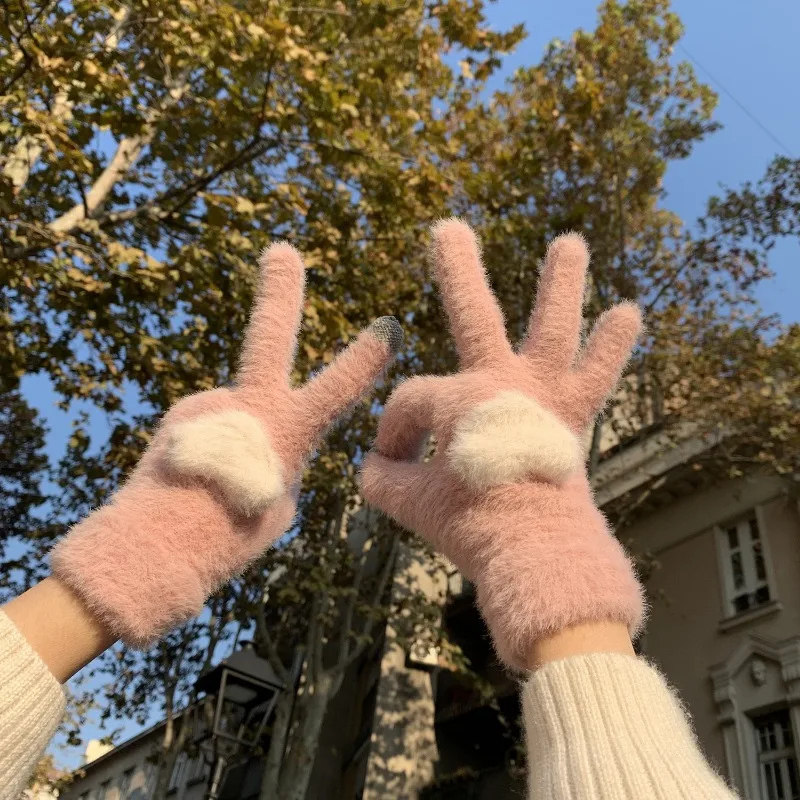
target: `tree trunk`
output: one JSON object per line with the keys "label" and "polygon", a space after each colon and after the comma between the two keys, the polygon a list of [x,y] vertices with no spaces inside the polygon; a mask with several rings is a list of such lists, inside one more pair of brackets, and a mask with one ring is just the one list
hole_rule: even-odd
{"label": "tree trunk", "polygon": [[303,712],[300,716],[298,729],[294,735],[291,749],[285,758],[282,767],[278,794],[276,800],[305,800],[315,759],[319,744],[319,737],[333,686],[334,677],[326,675],[317,679],[314,684],[314,694],[306,697]]}
{"label": "tree trunk", "polygon": [[174,768],[175,758],[167,754],[164,760],[160,760],[157,769],[156,781],[152,797],[155,800],[166,800],[169,783],[169,779]]}
{"label": "tree trunk", "polygon": [[283,758],[285,753],[291,718],[291,713],[295,698],[295,692],[287,692],[281,698],[276,707],[269,748],[259,794],[259,800],[274,800],[277,796]]}
{"label": "tree trunk", "polygon": [[162,749],[159,755],[159,759],[156,766],[157,772],[155,785],[152,797],[155,800],[165,800],[169,786],[169,780],[174,767],[177,753],[173,743],[167,745],[165,741],[162,745]]}

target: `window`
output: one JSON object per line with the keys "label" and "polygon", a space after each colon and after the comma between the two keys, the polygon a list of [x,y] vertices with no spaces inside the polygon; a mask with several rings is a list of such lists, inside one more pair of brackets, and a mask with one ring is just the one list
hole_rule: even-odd
{"label": "window", "polygon": [[110,800],[111,796],[111,790],[112,780],[108,779],[101,784],[98,791],[98,800]]}
{"label": "window", "polygon": [[184,774],[185,774],[188,760],[188,756],[185,752],[181,752],[176,759],[168,787],[169,790],[180,788],[183,784]]}
{"label": "window", "polygon": [[727,611],[730,616],[743,613],[768,604],[773,598],[769,583],[767,561],[764,542],[756,514],[753,513],[738,521],[724,526],[719,531],[719,535]]}
{"label": "window", "polygon": [[788,708],[754,719],[754,724],[759,762],[762,795],[765,800],[800,800],[800,779],[798,775],[798,766],[794,746],[791,723]]}
{"label": "window", "polygon": [[120,800],[127,800],[131,787],[135,770],[133,767],[124,772],[119,781],[119,794]]}
{"label": "window", "polygon": [[155,764],[148,762],[145,768],[144,797],[149,798],[155,789],[158,778],[158,773],[159,771]]}
{"label": "window", "polygon": [[205,779],[206,775],[206,765],[202,754],[199,753],[190,759],[186,773],[186,778],[187,784]]}

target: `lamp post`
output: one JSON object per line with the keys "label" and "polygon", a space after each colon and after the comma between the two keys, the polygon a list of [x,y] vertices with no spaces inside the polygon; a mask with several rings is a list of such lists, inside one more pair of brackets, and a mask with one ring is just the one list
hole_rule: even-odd
{"label": "lamp post", "polygon": [[266,659],[260,658],[255,652],[251,643],[247,642],[235,653],[198,679],[196,686],[198,691],[215,698],[212,725],[206,741],[210,750],[212,769],[207,800],[218,800],[226,773],[234,757],[252,753],[260,740],[266,725],[285,686]]}

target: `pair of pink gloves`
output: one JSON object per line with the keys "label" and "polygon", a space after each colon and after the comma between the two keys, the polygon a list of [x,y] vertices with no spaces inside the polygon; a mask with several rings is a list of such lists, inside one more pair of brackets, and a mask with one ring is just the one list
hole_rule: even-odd
{"label": "pair of pink gloves", "polygon": [[[362,488],[366,500],[434,544],[477,586],[478,601],[501,659],[514,670],[526,669],[534,641],[577,623],[611,620],[623,622],[635,633],[644,617],[642,593],[631,564],[593,501],[584,466],[586,434],[617,382],[641,328],[638,307],[625,303],[606,311],[581,349],[582,303],[589,255],[578,235],[560,236],[548,250],[527,337],[516,352],[506,338],[503,316],[489,288],[474,233],[457,219],[435,225],[433,255],[437,280],[461,360],[461,371],[455,375],[418,377],[405,382],[392,394],[381,418],[375,448],[363,463]],[[199,613],[208,595],[241,571],[289,528],[295,513],[294,489],[313,445],[336,418],[369,390],[401,345],[403,331],[392,317],[377,320],[323,372],[301,387],[292,388],[290,377],[304,297],[304,267],[296,250],[278,243],[262,255],[263,283],[245,339],[237,388],[211,390],[182,399],[166,414],[140,464],[112,500],[75,527],[52,551],[53,570],[119,638],[140,648]],[[434,434],[438,450],[429,462],[417,460],[427,434]]]}

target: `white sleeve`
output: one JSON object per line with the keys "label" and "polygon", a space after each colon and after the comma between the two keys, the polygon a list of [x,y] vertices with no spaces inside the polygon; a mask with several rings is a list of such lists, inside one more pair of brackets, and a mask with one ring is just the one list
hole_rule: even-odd
{"label": "white sleeve", "polygon": [[0,800],[18,800],[34,768],[62,719],[66,703],[62,687],[38,655],[6,615],[0,610]]}
{"label": "white sleeve", "polygon": [[522,690],[522,703],[527,746],[530,800],[731,800],[737,797],[703,757],[683,706],[660,673],[641,658],[614,654],[590,654],[552,662],[531,674]]}

